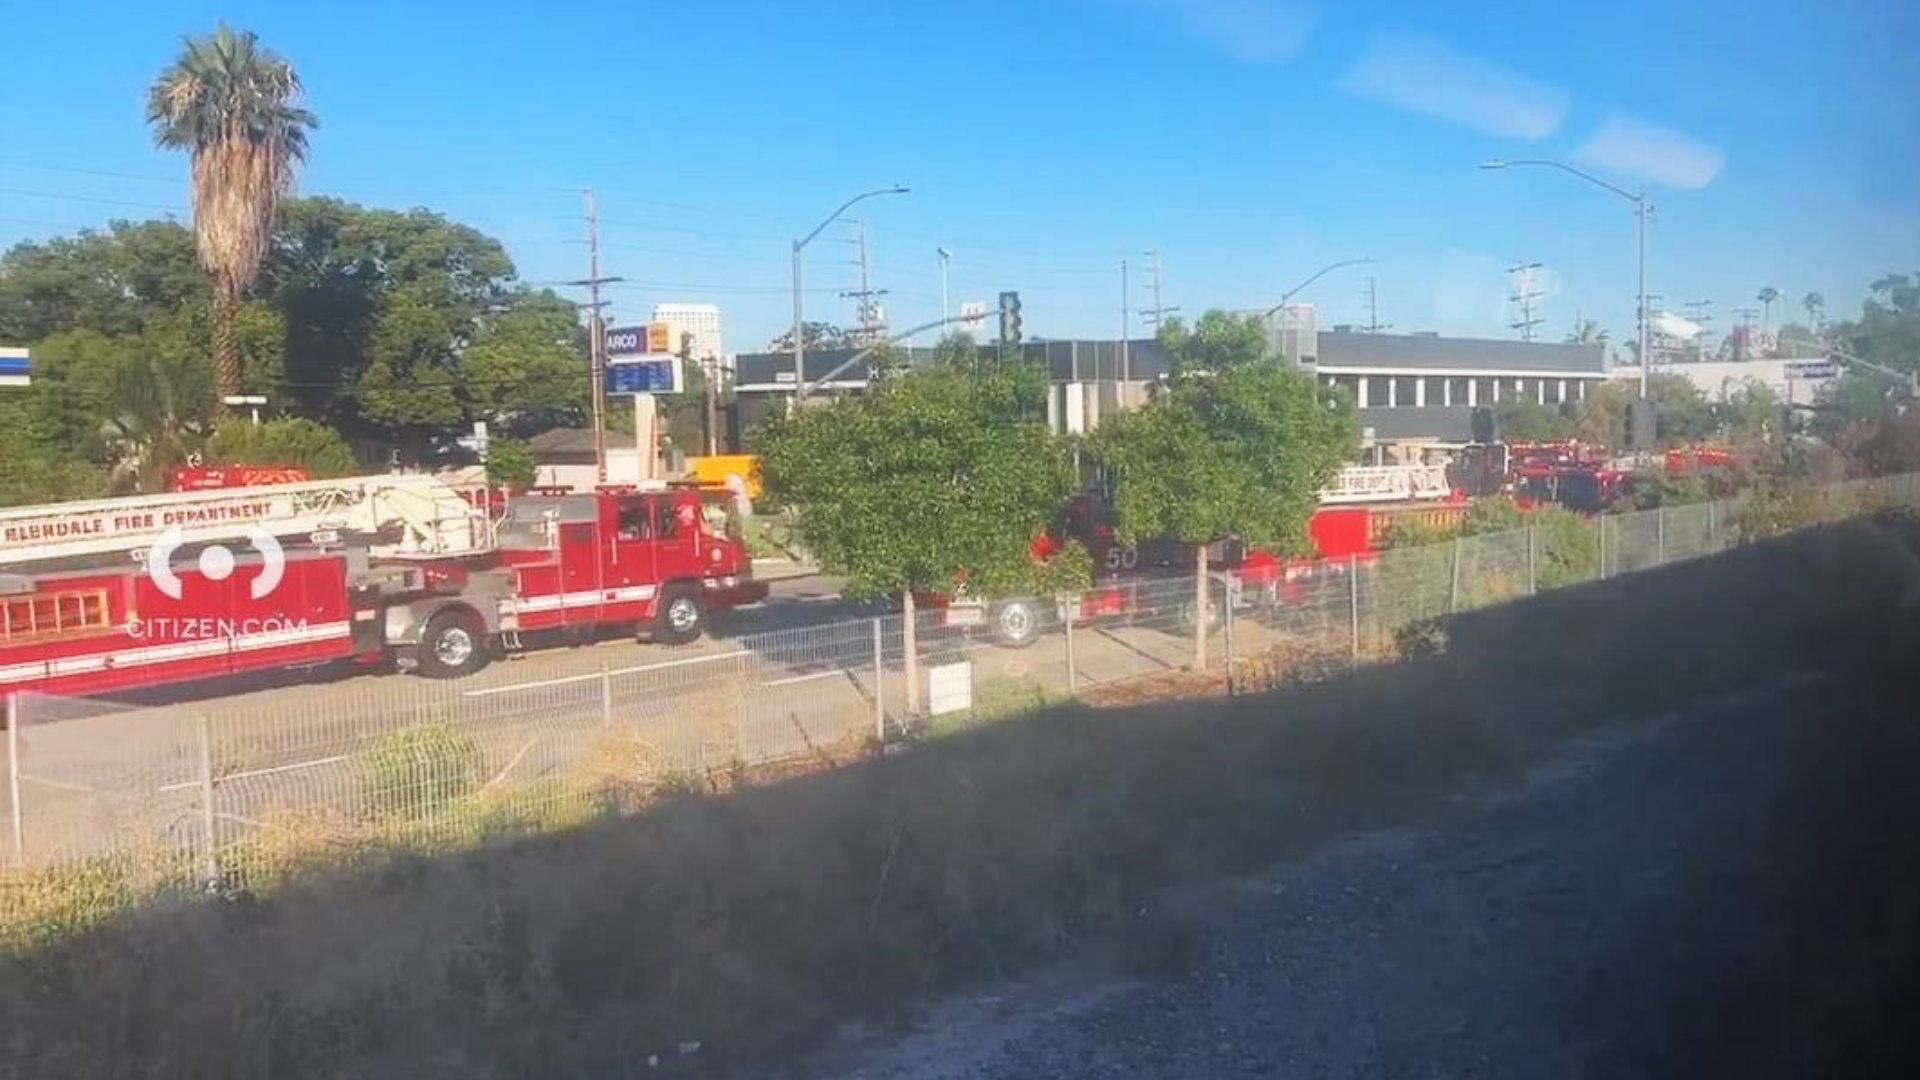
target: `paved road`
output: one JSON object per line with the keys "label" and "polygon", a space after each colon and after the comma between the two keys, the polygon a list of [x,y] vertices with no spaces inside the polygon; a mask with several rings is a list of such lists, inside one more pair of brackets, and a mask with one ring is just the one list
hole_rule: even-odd
{"label": "paved road", "polygon": [[1920,1075],[1920,1045],[1905,1028],[1920,988],[1920,836],[1910,796],[1920,771],[1920,731],[1842,684],[1807,682],[1787,691],[1751,695],[1678,720],[1586,741],[1534,775],[1530,792],[1489,807],[1464,827],[1367,835],[1258,881],[1220,922],[1205,974],[1186,984],[1072,989],[1039,999],[1016,988],[957,1005],[936,1029],[885,1050],[845,1075],[863,1080],[1186,1077],[1779,1077]]}
{"label": "paved road", "polygon": [[[389,673],[275,673],[217,684],[159,688],[103,701],[29,699],[20,740],[28,856],[44,860],[93,853],[131,837],[159,836],[170,848],[203,833],[203,768],[216,776],[215,815],[235,829],[248,829],[274,811],[351,812],[365,797],[360,751],[391,731],[424,721],[451,720],[480,741],[485,772],[498,784],[571,774],[612,731],[637,737],[660,769],[698,770],[819,752],[869,730],[964,721],[975,710],[993,715],[1107,682],[1178,668],[1191,662],[1191,634],[1177,611],[1077,629],[1072,643],[1073,675],[1068,676],[1068,640],[1058,626],[1026,649],[1004,648],[977,636],[927,630],[918,644],[924,667],[968,661],[973,709],[912,720],[896,619],[875,665],[872,612],[842,600],[832,578],[795,576],[775,582],[769,602],[735,613],[715,636],[674,648],[613,638],[578,647],[537,648],[465,679],[446,682]],[[1245,654],[1268,636],[1243,619],[1237,646]]]}

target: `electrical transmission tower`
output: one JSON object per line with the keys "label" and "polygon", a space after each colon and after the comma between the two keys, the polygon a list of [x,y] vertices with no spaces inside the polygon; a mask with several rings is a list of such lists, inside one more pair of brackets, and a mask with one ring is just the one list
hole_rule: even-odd
{"label": "electrical transmission tower", "polygon": [[1537,314],[1537,302],[1542,296],[1535,285],[1533,272],[1544,267],[1541,262],[1519,263],[1508,270],[1514,281],[1514,289],[1509,298],[1517,307],[1520,317],[1509,326],[1520,334],[1521,340],[1529,342],[1534,341],[1535,329],[1543,321]]}
{"label": "electrical transmission tower", "polygon": [[1703,361],[1707,358],[1708,344],[1712,339],[1710,330],[1714,317],[1709,309],[1714,302],[1709,299],[1684,302],[1684,306],[1687,311],[1689,320],[1700,327],[1697,343],[1698,358]]}

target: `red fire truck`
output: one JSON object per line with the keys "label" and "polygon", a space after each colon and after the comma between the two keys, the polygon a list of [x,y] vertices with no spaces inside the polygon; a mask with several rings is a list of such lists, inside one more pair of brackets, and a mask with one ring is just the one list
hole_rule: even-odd
{"label": "red fire truck", "polygon": [[461,491],[432,477],[395,475],[196,491],[0,510],[0,694],[22,690],[87,693],[338,661],[379,662],[437,678],[476,672],[497,652],[523,648],[527,636],[621,626],[669,643],[698,637],[710,611],[763,598],[744,548],[711,497],[689,487],[537,494],[514,498],[498,520],[476,510]]}
{"label": "red fire truck", "polygon": [[[937,611],[941,626],[980,627],[1000,643],[1017,648],[1033,643],[1047,624],[1066,617],[1081,622],[1118,616],[1152,615],[1160,605],[1172,604],[1189,627],[1196,617],[1190,592],[1164,586],[1170,578],[1189,578],[1195,564],[1195,546],[1158,538],[1130,547],[1118,543],[1109,508],[1094,494],[1075,497],[1048,531],[1033,540],[1033,557],[1045,560],[1071,540],[1087,549],[1093,565],[1094,583],[1069,609],[1056,612],[1030,597],[983,600],[956,589],[954,594],[916,593],[916,602]],[[1284,604],[1323,576],[1347,574],[1353,558],[1371,558],[1380,517],[1405,509],[1458,500],[1441,466],[1359,466],[1342,471],[1322,494],[1322,505],[1309,520],[1308,533],[1315,552],[1306,557],[1286,558],[1230,540],[1208,544],[1208,567],[1238,575],[1243,603]]]}

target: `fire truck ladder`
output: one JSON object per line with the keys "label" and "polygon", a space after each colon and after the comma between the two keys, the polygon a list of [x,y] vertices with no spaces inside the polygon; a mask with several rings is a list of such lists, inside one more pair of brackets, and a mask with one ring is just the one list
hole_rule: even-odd
{"label": "fire truck ladder", "polygon": [[490,523],[453,487],[431,476],[386,475],[154,495],[0,509],[0,566],[74,557],[148,551],[158,544],[188,545],[245,539],[259,531],[276,538],[337,534],[369,537],[371,555],[389,558],[432,558],[481,553],[494,547]]}

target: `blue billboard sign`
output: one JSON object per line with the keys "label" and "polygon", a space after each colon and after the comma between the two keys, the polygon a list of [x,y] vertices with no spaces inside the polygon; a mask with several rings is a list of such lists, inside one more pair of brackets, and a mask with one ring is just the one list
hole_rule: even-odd
{"label": "blue billboard sign", "polygon": [[29,353],[25,348],[0,346],[0,386],[29,386]]}
{"label": "blue billboard sign", "polygon": [[675,393],[682,391],[679,357],[655,354],[629,357],[609,357],[605,370],[606,392],[610,395],[660,394]]}

